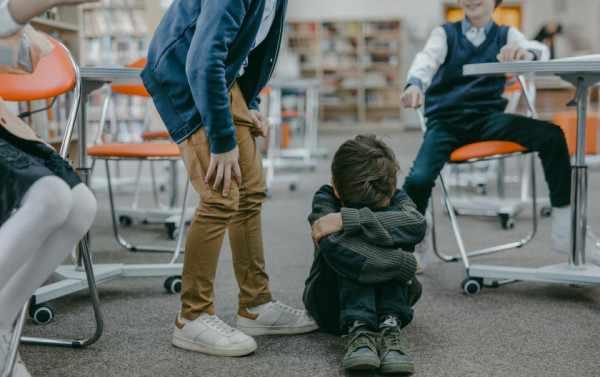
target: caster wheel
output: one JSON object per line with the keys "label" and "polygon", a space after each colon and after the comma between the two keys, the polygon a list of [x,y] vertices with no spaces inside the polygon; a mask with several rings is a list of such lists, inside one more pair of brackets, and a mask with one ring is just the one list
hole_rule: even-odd
{"label": "caster wheel", "polygon": [[296,191],[297,189],[297,184],[293,183],[289,186],[290,191]]}
{"label": "caster wheel", "polygon": [[461,286],[465,294],[472,296],[480,292],[481,289],[483,285],[483,279],[478,278],[478,279],[467,277],[461,282]]}
{"label": "caster wheel", "polygon": [[162,192],[166,192],[166,188],[167,189],[165,184],[161,184],[159,187],[159,191]]}
{"label": "caster wheel", "polygon": [[53,309],[49,305],[43,304],[38,305],[34,305],[29,307],[29,314],[32,319],[38,324],[46,324],[52,321],[54,314]]}
{"label": "caster wheel", "polygon": [[176,227],[175,223],[165,223],[165,226],[167,230],[169,238],[171,239],[175,239],[177,237],[178,231],[177,227]]}
{"label": "caster wheel", "polygon": [[487,193],[487,192],[486,188],[484,184],[478,184],[476,188],[476,192],[480,195],[486,195]]}
{"label": "caster wheel", "polygon": [[181,291],[181,276],[172,276],[168,278],[167,278],[164,283],[164,288],[170,293],[180,293]]}
{"label": "caster wheel", "polygon": [[120,224],[124,226],[128,226],[132,225],[133,220],[132,219],[130,216],[121,215],[119,218],[119,220]]}
{"label": "caster wheel", "polygon": [[550,217],[552,214],[552,207],[550,206],[545,206],[540,209],[540,216],[543,217]]}
{"label": "caster wheel", "polygon": [[501,214],[500,217],[503,230],[504,229],[513,229],[515,226],[515,222],[513,218],[505,214]]}

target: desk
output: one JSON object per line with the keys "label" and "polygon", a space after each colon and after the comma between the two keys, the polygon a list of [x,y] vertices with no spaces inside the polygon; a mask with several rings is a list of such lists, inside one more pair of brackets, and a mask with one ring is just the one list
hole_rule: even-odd
{"label": "desk", "polygon": [[587,168],[585,161],[586,114],[587,110],[589,88],[600,81],[600,60],[586,60],[566,59],[541,62],[486,63],[465,65],[463,69],[464,75],[504,75],[510,73],[535,73],[541,75],[556,75],[576,87],[575,99],[566,106],[577,106],[577,144],[572,176],[571,211],[571,231],[572,237],[568,263],[546,266],[538,268],[523,268],[470,264],[464,254],[462,257],[469,277],[476,281],[484,278],[534,281],[560,283],[600,285],[600,267],[585,263],[585,249],[587,198]]}
{"label": "desk", "polygon": [[[86,106],[89,94],[108,83],[125,84],[141,84],[140,69],[118,68],[94,68],[80,68],[80,74],[82,82],[81,98],[78,127],[79,138],[78,151],[78,170],[84,183],[89,185],[89,170],[86,151],[87,141],[87,125]],[[105,282],[120,277],[141,277],[164,276],[172,277],[181,275],[182,263],[174,263],[177,256],[176,252],[170,263],[158,264],[97,264],[93,265],[95,279],[97,283]],[[61,279],[57,282],[40,287],[33,296],[33,304],[39,304],[87,288],[88,284],[84,269],[80,259],[73,265],[61,265],[55,271],[54,276]],[[179,242],[176,251],[180,246]]]}

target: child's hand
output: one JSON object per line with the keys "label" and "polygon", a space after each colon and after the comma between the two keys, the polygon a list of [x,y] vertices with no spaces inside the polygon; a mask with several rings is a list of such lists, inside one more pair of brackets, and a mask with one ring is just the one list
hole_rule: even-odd
{"label": "child's hand", "polygon": [[313,224],[312,229],[311,235],[315,243],[318,244],[319,240],[323,237],[343,230],[343,223],[341,213],[331,213],[320,218]]}
{"label": "child's hand", "polygon": [[422,106],[423,102],[423,94],[421,90],[418,86],[414,85],[409,85],[404,91],[400,97],[400,101],[402,106],[406,108],[412,108],[416,109]]}
{"label": "child's hand", "polygon": [[[417,261],[417,265],[415,273],[415,276],[418,271],[419,271],[420,267],[419,263]],[[413,279],[409,280],[406,284],[408,285],[412,285],[412,280]]]}
{"label": "child's hand", "polygon": [[533,53],[517,45],[509,45],[507,44],[501,48],[497,56],[498,62],[524,61],[523,60],[529,61],[534,60],[535,57]]}
{"label": "child's hand", "polygon": [[251,133],[255,136],[261,136],[266,137],[270,127],[270,124],[268,118],[264,116],[261,112],[254,109],[250,109],[249,112],[252,119],[255,127],[251,129]]}

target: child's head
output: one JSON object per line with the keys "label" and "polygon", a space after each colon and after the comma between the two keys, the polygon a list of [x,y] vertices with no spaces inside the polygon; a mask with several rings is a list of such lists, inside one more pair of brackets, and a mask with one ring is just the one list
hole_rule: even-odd
{"label": "child's head", "polygon": [[482,22],[484,23],[490,20],[493,12],[494,12],[495,8],[499,6],[502,0],[458,0],[459,5],[471,23],[478,22]]}
{"label": "child's head", "polygon": [[348,140],[339,147],[334,156],[331,168],[332,172],[332,183],[338,196],[345,207],[358,208],[367,207],[373,210],[382,207],[387,206],[396,189],[397,181],[397,174],[399,167],[393,152],[386,144],[372,135],[359,135],[352,139]]}

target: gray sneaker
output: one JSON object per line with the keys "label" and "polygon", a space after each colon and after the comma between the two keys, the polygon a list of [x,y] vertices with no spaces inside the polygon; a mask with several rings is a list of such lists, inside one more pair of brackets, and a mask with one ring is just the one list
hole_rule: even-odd
{"label": "gray sneaker", "polygon": [[399,328],[399,326],[385,328],[381,333],[379,348],[380,362],[380,372],[385,374],[398,373],[414,373],[414,363],[411,357],[406,352],[404,348],[402,336]]}
{"label": "gray sneaker", "polygon": [[380,364],[380,360],[378,355],[376,346],[377,342],[378,334],[370,331],[358,331],[341,337],[346,341],[344,357],[342,363],[344,369],[349,370],[366,370],[379,368]]}

